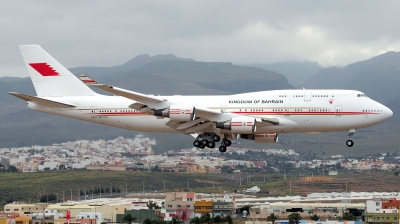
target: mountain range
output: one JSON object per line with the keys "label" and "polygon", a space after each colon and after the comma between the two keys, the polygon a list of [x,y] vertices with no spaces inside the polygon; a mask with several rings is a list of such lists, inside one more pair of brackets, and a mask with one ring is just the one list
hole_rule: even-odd
{"label": "mountain range", "polygon": [[[83,73],[101,82],[147,94],[174,95],[204,95],[227,94],[278,89],[292,89],[297,87],[325,89],[329,88],[361,90],[372,98],[392,108],[395,114],[388,122],[365,131],[361,131],[360,138],[365,138],[371,131],[379,133],[377,138],[381,138],[381,132],[394,134],[386,145],[387,150],[394,150],[400,136],[395,135],[400,119],[396,112],[400,110],[400,92],[397,83],[400,83],[400,52],[389,52],[364,61],[356,62],[342,68],[335,67],[323,68],[316,63],[309,62],[293,63],[259,64],[235,65],[228,62],[198,62],[189,58],[179,58],[173,55],[157,55],[152,57],[148,55],[140,55],[123,64],[110,67],[79,67],[70,69],[71,73],[78,74]],[[34,144],[42,145],[81,139],[113,138],[119,135],[128,136],[134,136],[135,132],[75,120],[42,113],[26,109],[26,103],[7,94],[12,91],[35,95],[35,91],[29,78],[23,78],[1,77],[0,86],[2,90],[0,94],[0,148],[7,147],[27,146]],[[294,134],[285,135],[284,140],[276,147],[289,147],[292,142],[304,142],[308,144],[298,144],[304,150],[317,150],[321,148],[337,147],[329,139],[335,136],[345,136],[340,141],[344,142],[346,133],[338,134],[323,134],[317,137]],[[158,143],[155,150],[160,152],[178,148],[184,148],[191,147],[192,141],[191,137],[180,134],[157,134],[146,134],[157,138]],[[246,141],[242,144],[256,146],[251,142]],[[265,147],[270,146],[260,144],[255,147]],[[313,140],[322,143],[312,144]],[[339,148],[347,149],[340,144]]]}

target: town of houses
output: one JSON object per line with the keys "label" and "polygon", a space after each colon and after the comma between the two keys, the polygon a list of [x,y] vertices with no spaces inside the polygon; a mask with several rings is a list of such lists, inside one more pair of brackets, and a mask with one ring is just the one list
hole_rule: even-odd
{"label": "town of houses", "polygon": [[137,219],[132,223],[146,223],[158,221],[165,221],[170,223],[174,219],[187,222],[196,217],[203,217],[208,213],[212,217],[230,217],[238,221],[243,220],[245,224],[274,224],[267,219],[273,214],[277,217],[275,223],[280,224],[288,224],[288,217],[295,212],[300,216],[299,224],[356,224],[367,223],[378,224],[383,223],[392,224],[399,223],[400,213],[400,196],[398,192],[351,192],[311,193],[306,196],[258,197],[252,195],[234,194],[209,194],[179,191],[175,192],[144,194],[129,194],[119,198],[81,198],[73,201],[69,200],[58,203],[26,203],[17,201],[5,205],[3,211],[0,210],[0,224],[63,224],[67,223],[80,224],[120,223],[129,222],[124,218],[128,215]]}
{"label": "town of houses", "polygon": [[257,161],[251,161],[236,159],[231,159],[228,157],[234,153],[237,155],[244,155],[248,153],[262,153],[267,157],[273,155],[288,159],[284,162],[291,164],[293,169],[302,168],[317,169],[323,167],[330,167],[334,170],[336,168],[361,171],[374,170],[391,170],[398,166],[398,157],[394,158],[397,163],[389,163],[385,161],[386,153],[382,153],[375,158],[359,159],[345,158],[339,155],[332,156],[328,159],[301,160],[298,153],[291,149],[249,149],[238,147],[234,148],[223,155],[218,150],[212,149],[202,149],[194,148],[182,149],[156,155],[152,147],[157,144],[155,139],[146,137],[142,135],[138,135],[133,139],[121,137],[111,140],[99,140],[95,141],[81,140],[73,142],[69,142],[47,146],[35,146],[15,148],[0,148],[0,164],[7,167],[12,166],[16,167],[20,172],[33,172],[50,170],[67,169],[108,170],[113,170],[146,169],[151,170],[156,167],[162,171],[188,172],[211,173],[221,173],[221,167],[228,166],[233,168],[239,165],[247,167],[266,167],[268,166],[277,171],[273,164],[269,165],[266,161],[261,160]]}

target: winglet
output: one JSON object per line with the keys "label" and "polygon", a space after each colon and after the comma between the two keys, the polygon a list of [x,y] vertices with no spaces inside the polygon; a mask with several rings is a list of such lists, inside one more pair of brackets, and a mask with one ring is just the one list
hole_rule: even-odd
{"label": "winglet", "polygon": [[87,75],[83,74],[78,74],[78,76],[81,80],[81,81],[87,85],[95,85],[99,84],[98,82],[88,77]]}

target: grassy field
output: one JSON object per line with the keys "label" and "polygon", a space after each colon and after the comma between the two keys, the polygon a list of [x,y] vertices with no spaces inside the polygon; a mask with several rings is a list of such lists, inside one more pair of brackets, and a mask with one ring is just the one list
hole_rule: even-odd
{"label": "grassy field", "polygon": [[[128,192],[142,192],[144,187],[145,192],[164,191],[164,180],[165,182],[165,191],[182,190],[189,190],[198,192],[213,193],[217,193],[226,191],[230,192],[245,189],[256,184],[262,184],[264,178],[264,174],[251,174],[249,184],[247,181],[246,174],[194,174],[167,172],[147,172],[127,171],[123,172],[111,171],[83,171],[59,171],[32,173],[0,173],[0,204],[10,200],[31,201],[37,200],[38,195],[51,194],[58,194],[61,199],[64,192],[66,199],[70,197],[71,189],[74,198],[78,193],[78,187],[82,192],[85,187],[89,195],[92,188],[93,187],[95,193],[100,187],[108,193],[112,183],[114,191],[128,187]],[[265,184],[264,188],[277,187],[282,186],[283,178],[282,174],[268,175],[270,182]]]}

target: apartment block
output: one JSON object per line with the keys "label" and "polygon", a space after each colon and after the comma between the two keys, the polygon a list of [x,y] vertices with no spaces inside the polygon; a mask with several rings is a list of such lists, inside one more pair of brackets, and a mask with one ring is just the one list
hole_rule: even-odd
{"label": "apartment block", "polygon": [[213,212],[213,203],[212,201],[204,200],[198,200],[194,202],[194,215],[198,217],[204,215],[206,213],[212,214]]}
{"label": "apartment block", "polygon": [[196,199],[196,195],[195,192],[168,192],[170,193],[166,193],[166,195],[164,205],[166,209],[167,212],[174,212],[178,210],[186,210],[186,209],[190,210],[190,217],[194,217],[194,204]]}

